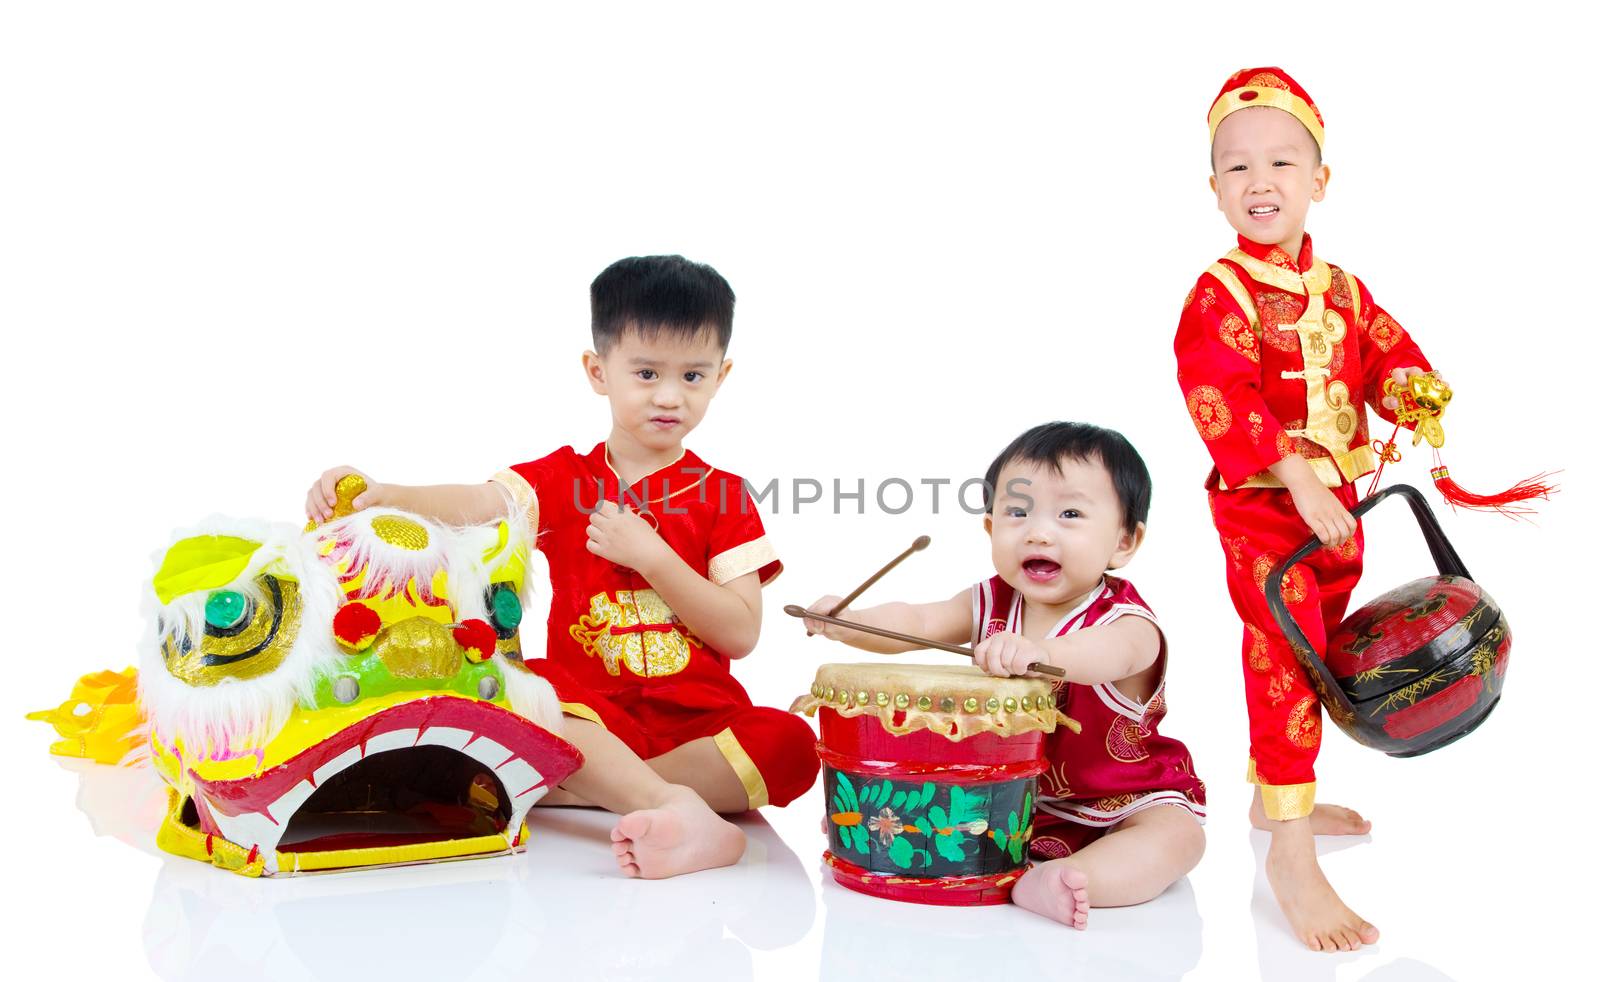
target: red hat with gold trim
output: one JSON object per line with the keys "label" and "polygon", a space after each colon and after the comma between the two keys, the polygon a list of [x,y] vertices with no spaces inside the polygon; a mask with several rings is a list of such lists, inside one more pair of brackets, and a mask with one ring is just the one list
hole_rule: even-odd
{"label": "red hat with gold trim", "polygon": [[1281,109],[1296,117],[1310,132],[1320,150],[1324,144],[1324,127],[1321,115],[1308,93],[1282,69],[1275,67],[1244,68],[1229,77],[1211,106],[1208,119],[1211,138],[1215,139],[1216,130],[1224,118],[1238,110],[1259,106]]}

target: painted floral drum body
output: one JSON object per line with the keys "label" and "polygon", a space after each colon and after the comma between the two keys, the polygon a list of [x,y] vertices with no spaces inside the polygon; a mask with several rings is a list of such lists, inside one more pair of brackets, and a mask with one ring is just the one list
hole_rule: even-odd
{"label": "painted floral drum body", "polygon": [[829,845],[823,857],[839,884],[870,895],[927,904],[972,905],[1004,903],[1025,867],[1039,773],[1046,767],[1044,739],[1058,724],[1073,725],[1057,711],[1050,682],[1028,678],[993,678],[972,667],[866,664],[822,665],[810,694],[797,700],[792,709],[819,717]]}

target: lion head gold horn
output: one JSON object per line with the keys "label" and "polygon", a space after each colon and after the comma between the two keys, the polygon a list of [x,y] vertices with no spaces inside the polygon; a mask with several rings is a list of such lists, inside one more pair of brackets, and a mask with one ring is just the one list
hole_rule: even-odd
{"label": "lion head gold horn", "polygon": [[[335,483],[335,492],[336,500],[330,521],[347,517],[355,512],[353,501],[369,488],[363,475],[351,473],[343,476]],[[319,524],[309,519],[303,531],[308,532],[313,531]]]}

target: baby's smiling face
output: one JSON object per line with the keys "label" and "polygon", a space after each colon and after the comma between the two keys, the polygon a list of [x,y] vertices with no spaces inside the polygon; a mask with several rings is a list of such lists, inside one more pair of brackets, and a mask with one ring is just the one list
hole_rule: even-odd
{"label": "baby's smiling face", "polygon": [[1126,564],[1143,540],[1143,524],[1134,533],[1123,529],[1123,507],[1108,470],[1098,459],[1083,460],[1063,456],[1056,467],[1024,461],[1011,462],[1001,469],[993,494],[993,508],[985,523],[991,537],[992,555],[997,573],[1029,602],[1051,613],[1065,613],[1099,583],[1106,570]]}
{"label": "baby's smiling face", "polygon": [[1280,109],[1258,106],[1232,112],[1218,126],[1212,148],[1213,175],[1210,182],[1220,209],[1237,233],[1255,242],[1281,247],[1295,259],[1311,202],[1323,200],[1329,174],[1311,134],[1293,115]]}

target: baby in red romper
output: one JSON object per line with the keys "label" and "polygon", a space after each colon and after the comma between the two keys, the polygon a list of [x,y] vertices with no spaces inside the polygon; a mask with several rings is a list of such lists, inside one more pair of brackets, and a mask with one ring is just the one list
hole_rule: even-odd
{"label": "baby in red romper", "polygon": [[[975,642],[975,663],[994,676],[1024,675],[1032,663],[1049,663],[1065,670],[1055,689],[1059,709],[1082,724],[1080,734],[1058,727],[1047,743],[1049,769],[1041,776],[1030,853],[1044,862],[1029,869],[1016,884],[1011,898],[1020,906],[1080,929],[1085,927],[1090,906],[1127,906],[1152,899],[1194,867],[1204,851],[1205,789],[1183,744],[1156,731],[1165,712],[1166,645],[1154,615],[1128,581],[1107,574],[1129,562],[1143,541],[1151,494],[1149,471],[1135,449],[1118,433],[1082,423],[1055,422],[1026,431],[997,457],[986,474],[989,509],[984,518],[997,575],[939,603],[892,603],[839,615],[861,623],[949,643]],[[898,653],[912,646],[808,619],[807,629],[867,650]],[[811,605],[812,611],[830,611],[840,598],[828,596]]]}

